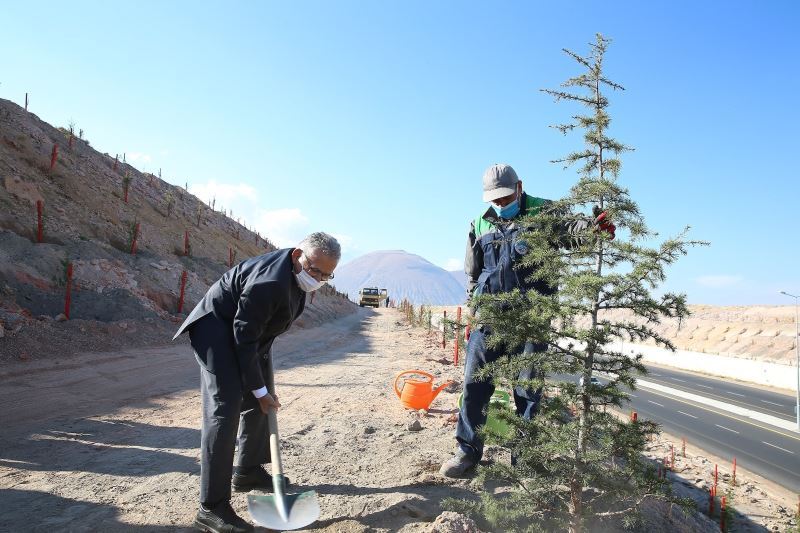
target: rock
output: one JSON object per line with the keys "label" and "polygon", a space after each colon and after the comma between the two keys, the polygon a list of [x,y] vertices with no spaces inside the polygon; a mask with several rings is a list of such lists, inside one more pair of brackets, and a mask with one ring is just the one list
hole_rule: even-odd
{"label": "rock", "polygon": [[461,384],[461,382],[456,380],[456,381],[451,382],[448,386],[444,388],[445,391],[451,393],[455,393],[460,392]]}
{"label": "rock", "polygon": [[368,426],[364,428],[364,434],[372,434],[376,432],[376,430],[375,428],[371,426]]}
{"label": "rock", "polygon": [[0,324],[0,338],[3,338],[5,336],[5,332],[4,328],[2,324]]}
{"label": "rock", "polygon": [[463,515],[450,511],[445,511],[438,516],[425,532],[428,533],[481,533],[473,520]]}
{"label": "rock", "polygon": [[408,424],[407,429],[410,431],[419,431],[423,429],[422,425],[418,419],[415,419]]}
{"label": "rock", "polygon": [[58,314],[55,318],[56,321],[61,322],[67,321],[68,319],[64,313]]}

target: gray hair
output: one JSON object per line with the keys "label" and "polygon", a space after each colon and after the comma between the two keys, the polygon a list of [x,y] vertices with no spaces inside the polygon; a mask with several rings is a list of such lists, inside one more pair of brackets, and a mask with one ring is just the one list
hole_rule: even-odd
{"label": "gray hair", "polygon": [[315,250],[329,257],[338,261],[341,256],[341,247],[337,240],[332,236],[323,232],[314,232],[304,238],[296,247],[300,249],[307,255],[311,255]]}

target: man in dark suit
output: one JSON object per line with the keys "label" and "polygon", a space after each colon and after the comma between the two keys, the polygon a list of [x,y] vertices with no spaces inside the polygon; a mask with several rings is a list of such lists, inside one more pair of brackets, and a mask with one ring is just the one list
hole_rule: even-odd
{"label": "man in dark suit", "polygon": [[[174,338],[188,331],[191,344],[200,367],[202,408],[200,506],[194,526],[204,531],[236,533],[253,530],[252,526],[237,515],[230,505],[231,483],[236,491],[272,488],[271,477],[263,467],[270,455],[266,412],[281,405],[275,392],[270,348],[276,337],[287,330],[304,309],[306,294],[318,289],[331,278],[340,258],[340,246],[332,236],[320,232],[309,235],[294,248],[277,250],[242,262],[227,272],[212,286],[180,327]],[[235,472],[233,465],[238,431],[238,447]]]}

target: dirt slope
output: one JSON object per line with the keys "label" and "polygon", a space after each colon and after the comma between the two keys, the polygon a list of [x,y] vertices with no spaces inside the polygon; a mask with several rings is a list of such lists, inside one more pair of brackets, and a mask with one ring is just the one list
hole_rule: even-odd
{"label": "dirt slope", "polygon": [[[70,148],[68,132],[50,125],[12,102],[0,99],[0,363],[44,357],[57,357],[88,350],[105,350],[167,343],[180,318],[178,304],[182,272],[186,272],[184,315],[202,296],[210,284],[229,268],[228,264],[275,249],[270,242],[219,211],[215,211],[185,190],[120,162],[115,165],[115,157],[95,151],[86,141],[74,138]],[[355,307],[329,287],[314,295],[315,301],[297,325],[314,325],[354,311]],[[70,322],[55,321],[65,310],[67,262],[73,267]],[[43,202],[43,242],[37,243],[37,201]],[[138,223],[135,255],[131,253],[131,230]],[[60,146],[55,167],[50,171],[52,147]],[[124,187],[128,179],[128,202],[124,202]],[[188,231],[189,255],[185,254],[185,236]]]}

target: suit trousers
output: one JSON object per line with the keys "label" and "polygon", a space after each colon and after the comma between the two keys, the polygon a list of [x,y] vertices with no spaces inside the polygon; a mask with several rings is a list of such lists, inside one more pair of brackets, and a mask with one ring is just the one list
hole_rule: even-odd
{"label": "suit trousers", "polygon": [[[236,453],[236,467],[251,468],[268,462],[270,453],[267,416],[262,413],[258,402],[250,390],[243,390],[238,363],[236,358],[231,325],[217,319],[212,315],[208,315],[193,325],[190,331],[191,343],[200,366],[202,413],[201,448],[200,502],[208,507],[225,500],[230,500],[234,458]],[[260,366],[270,393],[274,393],[274,381],[268,359],[262,356]],[[204,364],[209,350],[213,350],[214,367],[213,372]],[[224,351],[228,351],[231,357],[224,357]]]}
{"label": "suit trousers", "polygon": [[[508,351],[501,347],[490,348],[487,344],[488,328],[482,327],[471,333],[467,348],[462,403],[456,429],[456,437],[460,449],[476,462],[480,461],[483,453],[484,444],[478,433],[478,429],[486,423],[487,415],[486,410],[496,387],[492,379],[477,381],[474,376],[475,372],[489,363],[496,361]],[[542,389],[530,390],[515,386],[513,393],[516,413],[529,421],[538,410]],[[512,353],[530,353],[546,350],[544,345],[528,343],[523,346],[516,347]],[[519,379],[530,379],[536,375],[536,368],[531,367],[521,370]]]}

